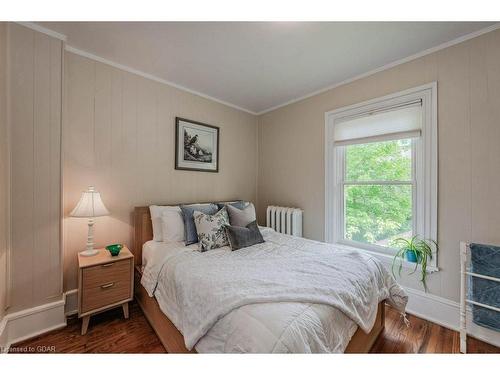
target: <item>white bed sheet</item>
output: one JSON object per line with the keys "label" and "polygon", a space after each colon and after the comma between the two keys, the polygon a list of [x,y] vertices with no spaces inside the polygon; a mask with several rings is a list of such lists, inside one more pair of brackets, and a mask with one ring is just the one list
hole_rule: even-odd
{"label": "white bed sheet", "polygon": [[[331,306],[322,304],[293,302],[272,302],[251,304],[236,308],[218,321],[197,343],[195,347],[198,352],[203,353],[325,353],[340,353],[344,351],[357,328],[356,323],[339,310]],[[176,286],[168,282],[157,282],[156,277],[161,273],[161,269],[168,259],[184,252],[196,252],[197,245],[184,246],[183,242],[168,243],[149,241],[143,246],[143,263],[146,267],[142,282],[150,294],[155,296],[161,309],[182,333],[182,322],[176,296]],[[222,252],[231,251],[228,247],[211,251]]]}

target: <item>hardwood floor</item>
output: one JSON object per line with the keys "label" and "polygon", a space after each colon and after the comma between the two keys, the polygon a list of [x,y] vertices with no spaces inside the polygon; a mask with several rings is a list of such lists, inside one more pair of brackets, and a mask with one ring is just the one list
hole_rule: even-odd
{"label": "hardwood floor", "polygon": [[[386,326],[384,331],[378,339],[371,350],[372,353],[459,353],[459,333],[411,315],[407,314],[410,324],[408,328],[397,311],[389,307],[386,307]],[[469,337],[467,341],[467,349],[468,353],[500,353],[500,348],[496,347],[473,338]]]}
{"label": "hardwood floor", "polygon": [[[130,316],[128,320],[123,319],[122,310],[118,308],[92,317],[88,332],[84,337],[80,335],[80,320],[75,317],[69,318],[67,327],[57,330],[12,346],[9,352],[34,353],[162,353],[166,352],[137,304],[133,302],[130,307]],[[388,307],[386,311],[386,328],[374,345],[372,353],[459,353],[459,333],[410,315],[408,315],[411,327],[407,327],[396,311]],[[469,337],[468,342],[468,350],[472,353],[500,353],[500,349]]]}
{"label": "hardwood floor", "polygon": [[116,308],[91,317],[87,334],[83,336],[80,333],[82,321],[75,316],[68,318],[66,327],[14,345],[10,348],[9,352],[29,353],[32,347],[36,352],[51,353],[165,353],[164,348],[144,316],[138,305],[134,301],[129,304],[129,319],[124,319],[121,307]]}

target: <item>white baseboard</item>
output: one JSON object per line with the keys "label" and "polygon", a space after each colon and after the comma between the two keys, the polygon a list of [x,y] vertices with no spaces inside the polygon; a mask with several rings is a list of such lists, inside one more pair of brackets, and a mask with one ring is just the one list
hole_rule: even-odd
{"label": "white baseboard", "polygon": [[66,303],[65,308],[65,315],[68,316],[73,315],[78,313],[78,289],[75,289],[65,292],[65,299]]}
{"label": "white baseboard", "polygon": [[457,331],[459,328],[459,303],[434,295],[430,294],[414,289],[404,287],[409,297],[407,308],[407,312],[419,317],[437,324],[444,327]]}
{"label": "white baseboard", "polygon": [[7,328],[6,330],[7,322],[7,318],[5,315],[0,322],[0,353],[4,353],[7,352],[8,348],[7,337]]}
{"label": "white baseboard", "polygon": [[[409,296],[407,312],[424,319],[455,331],[459,331],[459,316],[460,309],[458,303],[435,295],[425,293],[421,291],[409,288],[404,288]],[[500,333],[495,331],[484,328],[477,325],[472,322],[472,314],[470,308],[467,311],[467,331],[468,335],[496,346],[500,347]]]}
{"label": "white baseboard", "polygon": [[47,332],[53,330],[66,326],[66,318],[64,312],[65,303],[64,298],[61,300],[19,311],[5,316],[0,323],[0,346],[3,352],[7,352],[10,345],[39,335]]}

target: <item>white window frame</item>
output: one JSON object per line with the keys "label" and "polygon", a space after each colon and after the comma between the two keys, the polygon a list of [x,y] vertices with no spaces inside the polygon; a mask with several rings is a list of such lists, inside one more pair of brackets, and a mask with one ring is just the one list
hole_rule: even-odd
{"label": "white window frame", "polygon": [[[438,179],[437,148],[437,81],[428,84],[331,111],[325,113],[325,241],[353,247],[372,253],[382,260],[391,263],[393,255],[388,248],[372,244],[367,244],[344,239],[344,182],[345,146],[334,146],[334,129],[336,121],[368,112],[381,110],[418,100],[422,100],[422,122],[421,137],[412,140],[412,185],[416,187],[413,191],[413,233],[422,237],[437,240],[437,183]],[[437,253],[428,265],[429,272],[437,271]],[[414,265],[404,263],[409,267]],[[392,139],[388,135],[387,140]]]}

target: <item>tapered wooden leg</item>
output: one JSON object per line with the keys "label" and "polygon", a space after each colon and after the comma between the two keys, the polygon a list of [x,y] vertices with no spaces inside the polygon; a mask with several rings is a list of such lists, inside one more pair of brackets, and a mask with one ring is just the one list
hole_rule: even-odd
{"label": "tapered wooden leg", "polygon": [[127,319],[129,318],[129,307],[128,302],[123,304],[122,303],[123,315],[124,313],[124,318]]}
{"label": "tapered wooden leg", "polygon": [[82,317],[82,322],[81,335],[85,335],[87,332],[88,327],[90,319],[90,315],[89,315]]}

